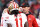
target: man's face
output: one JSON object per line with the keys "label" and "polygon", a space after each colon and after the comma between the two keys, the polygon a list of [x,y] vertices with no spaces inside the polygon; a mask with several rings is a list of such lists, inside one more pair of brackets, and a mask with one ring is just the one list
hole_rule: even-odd
{"label": "man's face", "polygon": [[24,13],[29,12],[30,7],[24,7],[23,10]]}

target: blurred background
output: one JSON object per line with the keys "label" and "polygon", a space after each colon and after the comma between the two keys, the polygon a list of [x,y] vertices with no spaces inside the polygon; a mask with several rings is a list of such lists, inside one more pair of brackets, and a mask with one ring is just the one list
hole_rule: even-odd
{"label": "blurred background", "polygon": [[[40,19],[40,0],[14,0],[15,2],[19,4],[20,7],[22,3],[27,2],[28,2],[31,8],[30,7],[30,11],[35,17]],[[0,0],[0,23],[1,21],[1,16],[4,9],[8,7],[8,5],[11,0]]]}

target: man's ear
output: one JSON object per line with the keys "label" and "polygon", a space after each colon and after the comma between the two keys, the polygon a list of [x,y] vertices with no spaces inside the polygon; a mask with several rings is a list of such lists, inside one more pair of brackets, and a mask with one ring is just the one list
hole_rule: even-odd
{"label": "man's ear", "polygon": [[30,7],[29,8],[30,10]]}

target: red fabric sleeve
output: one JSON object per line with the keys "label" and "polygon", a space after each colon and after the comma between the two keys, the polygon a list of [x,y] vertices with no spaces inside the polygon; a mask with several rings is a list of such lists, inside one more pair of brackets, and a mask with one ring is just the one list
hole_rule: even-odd
{"label": "red fabric sleeve", "polygon": [[33,23],[33,27],[38,27],[37,21],[36,21],[35,17],[33,17],[34,19],[32,25]]}

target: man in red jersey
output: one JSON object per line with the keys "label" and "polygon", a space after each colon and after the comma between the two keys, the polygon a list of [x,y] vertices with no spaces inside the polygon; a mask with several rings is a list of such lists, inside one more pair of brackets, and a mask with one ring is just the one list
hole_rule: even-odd
{"label": "man in red jersey", "polygon": [[30,10],[30,7],[28,3],[25,3],[22,5],[23,9],[23,13],[25,13],[27,17],[29,27],[38,27],[38,25],[34,16],[30,13],[29,8]]}

